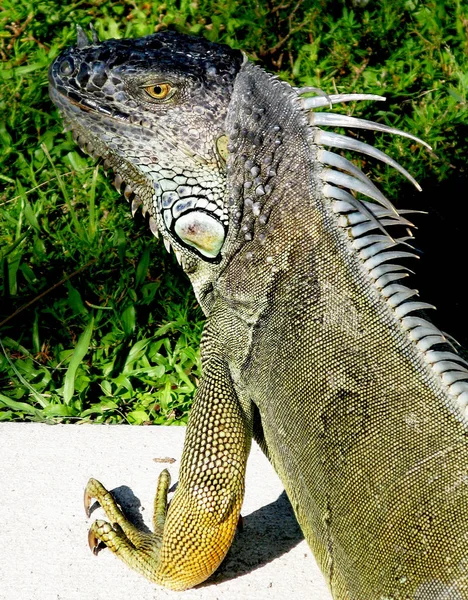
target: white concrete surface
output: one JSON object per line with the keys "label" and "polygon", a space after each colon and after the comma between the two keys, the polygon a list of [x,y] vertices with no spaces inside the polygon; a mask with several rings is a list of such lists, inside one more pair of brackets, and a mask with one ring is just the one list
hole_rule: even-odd
{"label": "white concrete surface", "polygon": [[[182,600],[281,600],[288,597],[297,600],[331,600],[328,590],[296,523],[277,476],[258,448],[254,446],[249,461],[246,498],[243,509],[244,531],[237,535],[233,546],[220,571],[201,587],[184,592],[170,592],[152,584],[128,569],[111,552],[104,550],[95,558],[87,546],[88,521],[83,510],[83,491],[89,476],[95,477],[112,490],[130,514],[149,525],[157,475],[166,465],[176,483],[185,428],[151,427],[24,424],[7,423],[0,426],[0,600],[152,600],[177,597]],[[165,465],[154,460],[167,457],[176,458],[176,463]],[[102,518],[101,509],[93,513],[92,518]]]}

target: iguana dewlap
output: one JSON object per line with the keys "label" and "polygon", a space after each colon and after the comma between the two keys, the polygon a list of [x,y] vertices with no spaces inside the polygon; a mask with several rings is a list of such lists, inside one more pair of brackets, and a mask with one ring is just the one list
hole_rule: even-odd
{"label": "iguana dewlap", "polygon": [[354,139],[320,129],[329,126],[367,128],[410,136],[383,125],[312,109],[355,100],[382,100],[374,95],[303,96],[314,89],[297,90],[249,62],[239,51],[168,31],[136,40],[90,41],[80,29],[77,46],[63,52],[50,68],[50,94],[81,147],[115,171],[117,185],[136,209],[141,205],[150,215],[150,228],[174,248],[207,317],[202,343],[203,374],[188,424],[178,488],[166,516],[167,472],[161,475],[155,506],[155,535],[140,532],[124,518],[109,492],[93,479],[86,490],[86,505],[95,496],[112,522],[96,521],[90,530],[92,548],[103,542],[129,565],[153,581],[175,589],[184,589],[204,581],[222,561],[234,536],[244,491],[244,473],[252,436],[258,441],[279,473],[303,531],[337,600],[468,600],[468,372],[464,362],[437,328],[424,319],[419,311],[429,307],[400,282],[409,272],[397,262],[414,256],[403,234],[411,225],[360,170],[340,154],[342,149],[358,150],[388,163],[410,178],[401,166],[374,148]]}

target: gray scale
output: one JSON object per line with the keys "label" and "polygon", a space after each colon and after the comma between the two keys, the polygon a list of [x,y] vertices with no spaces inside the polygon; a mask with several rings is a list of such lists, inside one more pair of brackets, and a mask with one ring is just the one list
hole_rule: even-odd
{"label": "gray scale", "polygon": [[179,199],[179,197],[177,193],[172,191],[168,192],[164,192],[162,195],[162,204],[164,208],[167,208],[173,205],[175,201]]}
{"label": "gray scale", "polygon": [[182,198],[188,196],[193,195],[194,191],[194,190],[191,186],[187,186],[183,185],[177,188],[177,195]]}
{"label": "gray scale", "polygon": [[165,208],[163,215],[164,213],[164,220],[167,228],[169,231],[172,221],[172,215],[170,210],[166,209]]}
{"label": "gray scale", "polygon": [[160,169],[159,173],[162,178],[171,179],[171,180],[175,178],[176,174],[175,173],[172,169],[171,169],[164,168]]}
{"label": "gray scale", "polygon": [[199,180],[199,185],[200,185],[205,189],[214,190],[212,189],[218,187],[216,186],[217,182],[213,177],[206,176],[202,179],[201,177]]}
{"label": "gray scale", "polygon": [[260,169],[256,166],[255,166],[250,169],[250,173],[251,173],[253,177],[257,177],[259,175],[260,171]]}
{"label": "gray scale", "polygon": [[174,191],[177,189],[178,185],[175,181],[167,179],[163,179],[161,180],[160,181],[160,186],[163,191]]}
{"label": "gray scale", "polygon": [[172,208],[172,214],[174,218],[178,218],[182,213],[188,210],[196,207],[198,199],[194,197],[190,197],[183,200],[176,202]]}
{"label": "gray scale", "polygon": [[254,215],[255,216],[259,216],[261,211],[262,206],[261,203],[257,202],[255,202],[252,206],[252,211]]}
{"label": "gray scale", "polygon": [[139,166],[144,165],[154,165],[154,160],[149,156],[144,156],[136,155],[138,156],[138,160]]}

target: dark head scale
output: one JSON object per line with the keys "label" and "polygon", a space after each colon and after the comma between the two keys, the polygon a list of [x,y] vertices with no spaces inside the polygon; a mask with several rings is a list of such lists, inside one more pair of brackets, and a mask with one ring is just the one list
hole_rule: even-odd
{"label": "dark head scale", "polygon": [[[150,79],[153,72],[159,74],[168,72],[181,81],[191,80],[208,90],[214,90],[218,87],[223,87],[224,95],[231,88],[243,59],[241,53],[226,46],[211,43],[201,38],[196,38],[170,31],[158,33],[137,39],[108,40],[99,42],[93,29],[93,40],[89,41],[83,30],[79,27],[77,45],[63,51],[50,67],[49,80],[52,87],[73,101],[89,103],[91,108],[102,109],[101,102],[104,107],[111,110],[113,105],[119,106],[125,99],[123,87],[131,86],[130,79]],[[142,97],[142,103],[151,107],[151,97]],[[93,95],[100,102],[96,107],[92,100]],[[91,98],[83,97],[83,93],[89,94]]]}

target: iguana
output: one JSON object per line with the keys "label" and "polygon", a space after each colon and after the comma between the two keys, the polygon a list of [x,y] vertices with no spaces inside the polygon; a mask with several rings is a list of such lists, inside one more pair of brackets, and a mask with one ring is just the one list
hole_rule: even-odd
{"label": "iguana", "polygon": [[178,488],[166,514],[167,472],[161,474],[155,503],[154,534],[142,533],[126,520],[110,493],[92,478],[84,492],[87,509],[93,497],[102,505],[111,523],[99,519],[91,526],[89,540],[94,551],[102,542],[129,565],[153,581],[180,591],[204,581],[222,562],[235,533],[244,492],[244,475],[252,437],[258,442],[280,476],[301,527],[336,600],[468,600],[468,369],[448,338],[418,312],[429,307],[401,282],[409,271],[397,261],[413,256],[406,233],[411,223],[354,164],[341,155],[341,150],[355,150],[384,161],[415,182],[393,159],[358,139],[320,129],[328,126],[370,129],[417,138],[381,124],[313,109],[351,101],[382,100],[379,96],[325,93],[313,88],[296,89],[250,62],[240,51],[171,31],[136,39],[99,41],[79,30],[77,46],[64,51],[50,67],[50,94],[80,146],[115,172],[115,184],[131,202],[133,213],[141,204],[154,234],[160,232],[168,248],[174,248],[207,318],[201,346],[203,373],[188,423]]}

